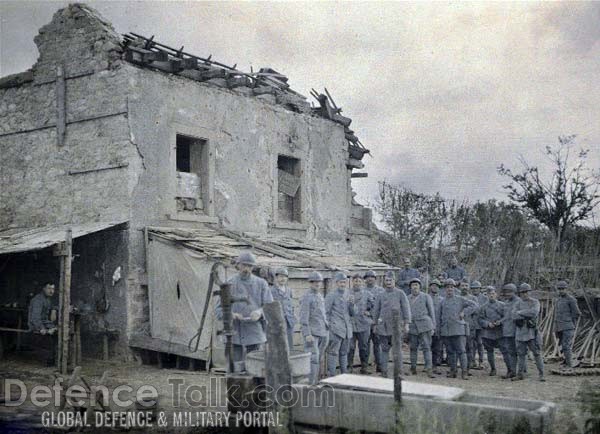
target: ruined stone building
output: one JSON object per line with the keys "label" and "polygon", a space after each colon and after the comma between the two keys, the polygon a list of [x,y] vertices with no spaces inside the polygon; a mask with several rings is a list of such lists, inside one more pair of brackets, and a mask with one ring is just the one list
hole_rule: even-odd
{"label": "ruined stone building", "polygon": [[[46,281],[59,282],[57,259],[51,247],[62,241],[67,227],[74,231],[71,300],[88,314],[83,321],[84,355],[95,353],[95,336],[113,330],[110,353],[126,355],[130,347],[182,354],[210,299],[206,291],[210,267],[217,259],[227,264],[242,249],[253,248],[264,266],[287,265],[299,298],[308,269],[318,268],[328,277],[335,269],[362,270],[373,266],[380,274],[387,266],[376,261],[376,237],[369,210],[355,203],[350,182],[366,151],[348,127],[349,119],[340,115],[323,94],[315,108],[290,88],[286,77],[268,67],[251,74],[160,45],[147,38],[117,34],[109,23],[87,6],[76,4],[60,10],[35,38],[40,57],[30,70],[0,80],[0,303],[20,303]],[[197,358],[209,359],[215,332],[206,326]]]}

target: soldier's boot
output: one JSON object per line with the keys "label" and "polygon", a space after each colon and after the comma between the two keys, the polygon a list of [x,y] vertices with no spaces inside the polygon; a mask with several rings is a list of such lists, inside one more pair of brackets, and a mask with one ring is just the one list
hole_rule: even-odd
{"label": "soldier's boot", "polygon": [[425,371],[429,379],[430,378],[436,378],[436,377],[433,373],[432,369],[426,369]]}
{"label": "soldier's boot", "polygon": [[466,375],[469,376],[473,376],[473,375],[468,368],[466,371]]}
{"label": "soldier's boot", "polygon": [[364,375],[368,374],[367,364],[365,363],[361,363],[360,374]]}
{"label": "soldier's boot", "polygon": [[435,366],[433,369],[433,373],[437,375],[440,375],[442,373],[439,367],[440,366]]}
{"label": "soldier's boot", "polygon": [[509,371],[504,375],[500,377],[503,379],[511,379],[515,377],[515,376],[514,372],[510,371]]}
{"label": "soldier's boot", "polygon": [[461,378],[464,380],[469,380],[468,376],[473,374],[469,374],[468,370],[461,370]]}
{"label": "soldier's boot", "polygon": [[446,377],[449,378],[457,378],[457,371],[455,370],[451,370],[447,373]]}
{"label": "soldier's boot", "polygon": [[518,374],[512,377],[511,380],[512,381],[519,381],[524,380],[524,376],[523,373],[518,373]]}
{"label": "soldier's boot", "polygon": [[496,376],[496,369],[494,368],[493,367],[490,371],[489,376]]}
{"label": "soldier's boot", "polygon": [[416,366],[411,366],[410,371],[411,375],[417,375],[417,370]]}

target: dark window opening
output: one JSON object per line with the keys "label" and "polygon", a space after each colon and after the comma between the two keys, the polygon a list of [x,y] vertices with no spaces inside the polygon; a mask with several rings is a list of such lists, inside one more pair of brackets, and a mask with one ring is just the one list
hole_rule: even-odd
{"label": "dark window opening", "polygon": [[279,155],[277,164],[278,170],[278,214],[279,220],[286,222],[302,222],[301,197],[301,167],[300,160],[295,158]]}
{"label": "dark window opening", "polygon": [[208,197],[208,188],[209,184],[208,173],[208,148],[206,140],[178,134],[176,137],[176,160],[177,182],[177,194],[176,198],[178,211],[203,211],[205,208],[205,203]]}
{"label": "dark window opening", "polygon": [[177,296],[178,301],[181,297],[181,293],[180,286],[179,282],[177,282],[176,288]]}

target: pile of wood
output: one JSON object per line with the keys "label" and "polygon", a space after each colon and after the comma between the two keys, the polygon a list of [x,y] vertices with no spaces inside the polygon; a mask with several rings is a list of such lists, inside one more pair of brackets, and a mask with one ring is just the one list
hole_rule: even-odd
{"label": "pile of wood", "polygon": [[[578,303],[582,314],[576,326],[575,336],[573,346],[573,363],[579,367],[591,367],[600,366],[600,322],[592,298],[584,291],[581,297],[578,297]],[[545,359],[549,361],[557,361],[562,359],[562,354],[558,339],[554,331],[553,322],[554,324],[556,298],[548,298],[540,299],[541,309],[539,323],[539,329],[542,337],[544,354]]]}

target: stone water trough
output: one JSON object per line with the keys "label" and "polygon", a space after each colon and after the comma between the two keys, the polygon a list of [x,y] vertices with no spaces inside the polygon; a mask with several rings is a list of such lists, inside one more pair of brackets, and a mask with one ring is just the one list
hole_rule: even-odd
{"label": "stone water trough", "polygon": [[321,430],[335,428],[376,433],[400,432],[415,433],[427,433],[438,432],[466,434],[472,432],[501,433],[515,432],[542,433],[549,432],[556,409],[555,403],[513,398],[492,397],[470,393],[460,388],[408,381],[402,381],[402,402],[399,407],[394,400],[392,379],[347,374],[343,374],[322,380],[317,386],[293,384],[300,398],[292,411],[294,422],[301,430],[303,426]]}

